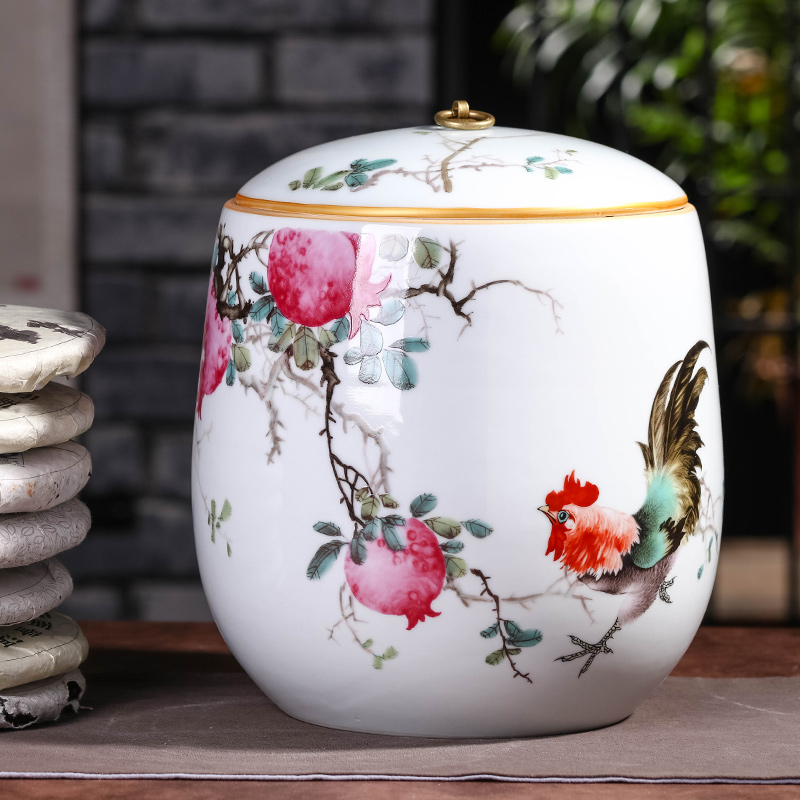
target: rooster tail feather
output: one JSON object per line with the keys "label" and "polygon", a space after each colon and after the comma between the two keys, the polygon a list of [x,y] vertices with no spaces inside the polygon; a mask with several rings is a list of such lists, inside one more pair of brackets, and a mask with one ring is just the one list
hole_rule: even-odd
{"label": "rooster tail feather", "polygon": [[706,368],[695,369],[699,355],[709,345],[701,339],[690,349],[684,359],[670,367],[659,387],[654,400],[649,421],[647,446],[639,442],[644,458],[648,489],[644,505],[635,516],[642,532],[639,544],[632,553],[634,562],[643,569],[651,566],[677,549],[684,537],[693,534],[698,520],[701,489],[697,471],[702,465],[697,451],[704,444],[696,430],[695,412],[703,388],[708,378]]}

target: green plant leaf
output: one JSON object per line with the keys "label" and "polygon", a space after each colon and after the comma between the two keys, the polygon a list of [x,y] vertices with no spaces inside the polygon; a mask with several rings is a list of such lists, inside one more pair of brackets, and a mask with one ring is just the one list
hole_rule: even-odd
{"label": "green plant leaf", "polygon": [[427,339],[415,337],[398,340],[389,345],[390,348],[399,349],[405,352],[424,352],[430,349],[430,343]]}
{"label": "green plant leaf", "polygon": [[[274,333],[268,344],[269,347],[276,352],[284,352],[294,340],[296,331],[295,325],[293,323],[286,326],[282,334],[276,337]],[[272,344],[274,340],[274,345]]]}
{"label": "green plant leaf", "polygon": [[399,504],[389,493],[378,495],[384,507],[393,509],[399,507]]}
{"label": "green plant leaf", "polygon": [[342,535],[342,531],[335,523],[331,522],[321,521],[313,525],[313,529],[317,532],[330,537]]}
{"label": "green plant leaf", "polygon": [[573,156],[579,152],[573,149],[570,149],[565,151],[567,155]]}
{"label": "green plant leaf", "polygon": [[373,667],[377,670],[383,669],[383,661],[380,656],[374,655],[373,658]]}
{"label": "green plant leaf", "polygon": [[542,634],[540,630],[535,629],[521,630],[514,636],[509,638],[510,643],[518,647],[533,647],[542,641]]}
{"label": "green plant leaf", "polygon": [[360,349],[364,356],[373,356],[378,354],[383,348],[383,337],[379,329],[369,323],[365,322],[361,324],[360,335]]}
{"label": "green plant leaf", "polygon": [[372,320],[372,322],[387,326],[393,325],[403,317],[405,310],[405,306],[398,298],[392,298],[384,302],[379,312]]}
{"label": "green plant leaf", "polygon": [[380,378],[382,370],[381,369],[380,359],[376,356],[367,356],[362,360],[358,376],[360,381],[366,384],[371,385],[377,383]]}
{"label": "green plant leaf", "polygon": [[223,505],[220,513],[218,519],[222,521],[226,521],[230,518],[232,511],[232,507],[230,503],[227,498],[223,501]]}
{"label": "green plant leaf", "polygon": [[420,268],[427,269],[434,269],[438,267],[443,257],[443,248],[437,241],[428,238],[420,237],[414,240],[412,252],[414,260]]}
{"label": "green plant leaf", "polygon": [[373,518],[366,522],[363,529],[364,538],[368,541],[372,541],[376,540],[381,530],[381,526],[378,520]]}
{"label": "green plant leaf", "polygon": [[216,502],[213,498],[211,501],[211,516],[212,524],[217,521],[216,520]]}
{"label": "green plant leaf", "polygon": [[572,174],[573,170],[564,166],[558,166],[554,167],[559,173],[564,174]]}
{"label": "green plant leaf", "polygon": [[227,553],[228,557],[232,557],[232,551],[230,543],[227,543]]}
{"label": "green plant leaf", "polygon": [[356,564],[361,565],[366,561],[367,555],[367,551],[363,531],[359,531],[354,534],[350,544],[350,552],[351,558]]}
{"label": "green plant leaf", "polygon": [[319,579],[332,565],[336,560],[340,550],[347,542],[340,540],[333,540],[324,544],[317,550],[308,567],[306,573],[308,579],[313,580]]}
{"label": "green plant leaf", "polygon": [[379,250],[380,257],[391,262],[395,262],[404,258],[408,251],[409,243],[407,237],[397,234],[388,234],[382,238]]}
{"label": "green plant leaf", "polygon": [[226,368],[225,377],[225,381],[227,386],[233,386],[235,381],[236,371],[235,366],[232,359],[230,359]]}
{"label": "green plant leaf", "polygon": [[461,558],[449,555],[445,555],[447,577],[453,580],[460,578],[466,575],[468,570],[466,562]]}
{"label": "green plant leaf", "polygon": [[297,180],[292,180],[294,181],[289,182],[288,187],[293,191],[295,191],[300,188],[301,184],[301,181]]}
{"label": "green plant leaf", "polygon": [[275,309],[275,305],[274,300],[271,295],[267,295],[258,299],[252,307],[250,313],[250,317],[252,321],[257,322],[267,319],[272,311]]}
{"label": "green plant leaf", "polygon": [[322,174],[322,167],[317,167],[308,170],[304,175],[302,184],[303,188],[307,189],[315,182],[319,179]]}
{"label": "green plant leaf", "polygon": [[403,550],[405,546],[396,528],[391,525],[382,525],[384,540],[389,548],[394,551],[399,551]]}
{"label": "green plant leaf", "polygon": [[387,375],[394,386],[401,390],[409,390],[415,387],[418,381],[418,371],[416,365],[412,359],[404,353],[394,350],[389,350],[384,351],[383,358]]}
{"label": "green plant leaf", "polygon": [[395,658],[399,655],[398,651],[392,646],[389,646],[383,655],[383,660],[391,660]]}
{"label": "green plant leaf", "polygon": [[438,501],[435,495],[428,493],[424,493],[417,496],[410,504],[410,510],[413,517],[418,518],[432,511],[436,506]]}
{"label": "green plant leaf", "polygon": [[360,502],[362,502],[367,499],[371,495],[370,490],[366,487],[362,487],[358,489],[355,495],[356,499]]}
{"label": "green plant leaf", "polygon": [[330,330],[334,335],[337,342],[343,341],[349,336],[350,330],[350,324],[349,319],[345,316],[336,321],[331,325]]}
{"label": "green plant leaf", "polygon": [[554,180],[558,177],[559,173],[558,170],[550,166],[544,168],[545,177],[549,179]]}
{"label": "green plant leaf", "polygon": [[448,539],[452,539],[458,536],[461,531],[461,526],[459,522],[450,518],[441,516],[434,517],[424,520],[425,524],[438,535]]}
{"label": "green plant leaf", "polygon": [[479,519],[471,519],[466,521],[462,522],[463,527],[477,538],[484,538],[493,532],[493,528],[487,523]]}
{"label": "green plant leaf", "polygon": [[342,170],[330,174],[316,181],[312,188],[316,189],[325,188],[332,188],[330,184],[336,184],[338,181],[341,186],[341,179],[350,172],[348,170]]}
{"label": "green plant leaf", "polygon": [[499,624],[495,622],[495,624],[485,629],[480,632],[481,637],[488,639],[493,638],[498,635],[499,631]]}
{"label": "green plant leaf", "polygon": [[395,514],[391,514],[385,516],[381,518],[382,522],[386,524],[398,526],[406,526],[406,520],[403,516]]}
{"label": "green plant leaf", "polygon": [[493,652],[486,657],[486,663],[493,665],[497,665],[501,663],[505,657],[504,649],[500,649]]}
{"label": "green plant leaf", "polygon": [[508,654],[509,656],[521,654],[521,649],[518,648],[508,649]]}
{"label": "green plant leaf", "polygon": [[527,162],[528,164],[532,164],[540,162],[545,160],[544,157],[540,156],[534,156],[536,157],[531,157],[527,158]]}
{"label": "green plant leaf", "polygon": [[293,341],[293,350],[295,363],[299,369],[306,371],[315,368],[319,362],[319,344],[311,328],[304,326],[300,326]]}
{"label": "green plant leaf", "polygon": [[252,366],[252,359],[249,349],[240,344],[232,344],[232,355],[235,368],[237,372],[245,372]]}
{"label": "green plant leaf", "polygon": [[386,168],[396,163],[396,159],[380,159],[363,163],[362,169],[366,171],[371,171]]}
{"label": "green plant leaf", "polygon": [[236,306],[238,303],[238,296],[236,290],[231,290],[228,295],[227,302],[229,306]]}
{"label": "green plant leaf", "polygon": [[361,517],[365,519],[372,519],[377,515],[380,505],[378,499],[371,495],[370,495],[361,503]]}
{"label": "green plant leaf", "polygon": [[271,323],[273,332],[276,336],[280,336],[285,330],[287,326],[287,320],[276,307],[271,316]]}
{"label": "green plant leaf", "polygon": [[463,542],[454,540],[450,540],[452,541],[447,541],[440,544],[440,548],[443,553],[451,554],[455,554],[462,551],[464,546]]}
{"label": "green plant leaf", "polygon": [[350,188],[355,188],[364,184],[368,179],[366,172],[352,172],[345,177],[345,182]]}
{"label": "green plant leaf", "polygon": [[325,328],[320,328],[318,331],[318,337],[319,343],[322,348],[329,349],[332,345],[336,344],[336,339],[334,334],[329,330]]}
{"label": "green plant leaf", "polygon": [[522,633],[522,629],[514,622],[510,620],[504,620],[503,624],[506,632],[508,636],[513,638],[518,635]]}
{"label": "green plant leaf", "polygon": [[234,341],[241,344],[244,340],[244,329],[241,323],[237,320],[233,320],[231,324],[232,334]]}
{"label": "green plant leaf", "polygon": [[252,271],[249,276],[249,281],[251,288],[258,294],[263,296],[269,292],[265,277],[254,271]]}
{"label": "green plant leaf", "polygon": [[367,649],[371,647],[374,643],[374,642],[371,638],[364,641],[366,642],[361,643],[362,648]]}

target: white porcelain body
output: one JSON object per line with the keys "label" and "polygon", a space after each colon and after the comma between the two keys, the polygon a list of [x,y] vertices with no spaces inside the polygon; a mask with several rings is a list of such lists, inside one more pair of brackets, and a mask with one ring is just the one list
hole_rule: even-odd
{"label": "white porcelain body", "polygon": [[[492,525],[492,535],[478,539],[462,529],[460,557],[487,576],[502,602],[502,617],[543,633],[540,644],[522,649],[513,661],[533,682],[515,676],[507,660],[492,666],[485,660],[500,641],[479,635],[496,620],[494,606],[480,597],[482,582],[471,572],[455,581],[466,601],[446,587],[431,603],[437,613],[409,630],[404,616],[380,613],[353,600],[356,619],[343,620],[339,598],[352,596],[344,574],[345,550],[318,581],[305,577],[309,561],[326,538],[312,527],[319,521],[333,521],[350,537],[352,530],[333,475],[323,427],[320,367],[296,373],[308,386],[286,377],[270,392],[270,374],[279,356],[265,346],[268,322],[243,326],[253,365],[204,397],[193,459],[194,522],[200,571],[214,618],[236,658],[261,688],[288,714],[321,725],[374,732],[430,736],[492,737],[552,734],[604,726],[627,717],[673,668],[694,636],[706,609],[716,571],[723,489],[722,445],[711,313],[703,244],[696,212],[686,211],[589,219],[503,223],[389,223],[278,217],[225,209],[221,220],[236,249],[264,231],[290,228],[371,234],[379,244],[385,236],[424,237],[457,248],[457,270],[450,289],[456,300],[490,280],[516,281],[478,291],[459,317],[446,297],[425,293],[405,302],[405,315],[391,327],[377,325],[385,346],[404,337],[425,337],[431,349],[412,354],[420,375],[415,388],[400,392],[385,376],[372,385],[359,381],[359,364],[348,366],[341,357],[360,337],[332,345],[337,375],[334,444],[338,456],[371,477],[378,465],[373,439],[364,439],[359,421],[382,438],[391,493],[406,518],[411,500],[427,491],[439,498],[435,513],[461,521],[478,518]],[[565,663],[554,659],[577,651],[569,635],[596,643],[615,621],[623,598],[594,591],[569,577],[546,551],[551,522],[537,510],[570,472],[599,486],[601,505],[631,513],[640,508],[646,489],[639,441],[646,441],[651,403],[665,372],[700,339],[711,345],[698,362],[710,372],[695,415],[703,442],[701,526],[679,549],[670,573],[669,603],[657,598],[647,611],[612,636],[613,654],[601,654],[579,679],[583,659]],[[382,299],[432,281],[436,271],[419,269],[410,252],[397,262],[375,256],[371,280],[391,279]],[[399,654],[375,667],[374,657],[355,641],[349,626],[379,656],[391,645]],[[208,519],[213,499],[218,517],[225,499],[231,510],[211,539]],[[243,260],[243,275],[266,272],[264,251]],[[279,418],[280,453],[268,432]]]}

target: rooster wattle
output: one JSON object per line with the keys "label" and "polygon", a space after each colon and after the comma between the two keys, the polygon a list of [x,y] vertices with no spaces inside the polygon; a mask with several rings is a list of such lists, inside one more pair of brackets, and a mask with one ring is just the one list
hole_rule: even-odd
{"label": "rooster wattle", "polygon": [[680,545],[694,532],[698,521],[701,489],[697,471],[701,464],[697,451],[703,444],[696,430],[695,412],[701,392],[708,376],[704,367],[694,371],[699,355],[709,345],[699,340],[683,358],[668,370],[655,395],[650,416],[647,444],[638,443],[644,456],[647,491],[642,508],[633,515],[597,505],[600,493],[597,486],[577,480],[574,472],[565,478],[563,490],[549,492],[545,504],[539,508],[551,521],[552,526],[546,554],[550,553],[590,589],[624,596],[617,619],[600,641],[593,644],[573,636],[568,637],[581,651],[557,659],[565,662],[589,656],[579,675],[587,671],[597,654],[614,652],[606,644],[621,626],[639,617],[648,609],[659,595],[667,602],[671,602],[666,591],[673,581],[666,581]]}

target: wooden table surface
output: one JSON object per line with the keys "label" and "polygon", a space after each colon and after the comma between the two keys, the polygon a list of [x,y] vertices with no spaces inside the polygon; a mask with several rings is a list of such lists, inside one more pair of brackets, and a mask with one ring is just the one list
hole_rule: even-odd
{"label": "wooden table surface", "polygon": [[[0,780],[0,798],[22,796],[31,800],[116,800],[139,797],[158,800],[221,798],[295,800],[313,795],[315,800],[381,800],[400,797],[412,800],[450,800],[454,798],[485,798],[493,800],[591,800],[663,800],[684,800],[688,798],[800,798],[799,786],[595,784],[534,784],[486,782],[346,781],[277,781],[273,782],[186,780],[16,780]],[[93,650],[84,668],[86,675],[123,671],[141,673],[171,671],[215,672],[241,671],[212,623],[87,622],[82,625]],[[705,628],[701,629],[690,648],[672,674],[683,677],[763,677],[800,675],[800,629]]]}

